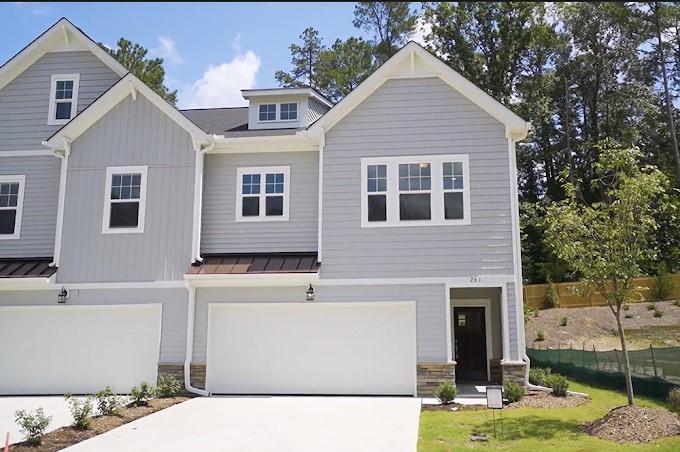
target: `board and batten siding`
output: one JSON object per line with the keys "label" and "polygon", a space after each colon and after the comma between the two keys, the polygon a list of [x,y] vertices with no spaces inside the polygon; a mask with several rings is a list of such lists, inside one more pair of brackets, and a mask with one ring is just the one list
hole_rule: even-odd
{"label": "board and batten siding", "polygon": [[35,150],[44,149],[41,143],[63,126],[51,126],[47,124],[52,74],[80,74],[77,112],[81,111],[119,80],[119,76],[89,51],[64,51],[47,53],[0,90],[0,151]]}
{"label": "board and batten siding", "polygon": [[0,158],[0,175],[25,175],[25,183],[22,219],[19,239],[0,240],[0,258],[49,257],[53,255],[58,200],[60,165],[60,159],[52,156],[34,156],[30,157],[6,157]]}
{"label": "board and batten siding", "polygon": [[515,295],[515,285],[510,282],[507,286],[508,318],[509,328],[509,339],[510,359],[517,361],[522,359],[521,355],[522,345],[519,341],[519,328],[524,328],[524,319],[517,316],[517,309],[516,309],[518,301]]}
{"label": "board and batten siding", "polygon": [[[416,301],[417,357],[419,362],[447,362],[446,339],[446,318],[445,289],[444,285],[426,285],[366,286],[316,286],[315,303],[338,302]],[[206,363],[208,312],[208,303],[295,302],[305,302],[306,285],[296,287],[244,287],[222,288],[197,288],[196,301],[193,363]]]}
{"label": "board and batten siding", "polygon": [[[434,277],[465,277],[473,275],[513,275],[511,198],[508,151],[504,125],[438,78],[389,79],[336,125],[326,133],[326,145],[324,149],[323,208],[323,263],[320,274],[327,278]],[[468,154],[469,161],[471,204],[471,225],[361,228],[361,157],[427,155],[431,154]]]}
{"label": "board and batten siding", "polygon": [[[59,282],[105,282],[181,280],[191,261],[194,164],[195,156],[189,134],[139,93],[136,100],[128,96],[72,143],[68,170],[61,261],[57,277]],[[144,233],[102,234],[102,227],[106,180],[106,168],[110,166],[133,166],[148,165],[145,223]]]}
{"label": "board and batten siding", "polygon": [[[184,361],[186,346],[186,320],[188,297],[188,292],[185,288],[163,289],[68,289],[68,295],[67,306],[74,305],[118,305],[156,303],[162,303],[161,341],[159,363],[180,363]],[[33,291],[29,290],[11,291],[0,291],[0,306],[57,306],[57,296],[59,289]]]}
{"label": "board and batten siding", "polygon": [[[201,251],[208,254],[223,253],[290,252],[308,252],[317,250],[318,193],[318,154],[314,152],[304,152],[285,152],[229,154],[208,154],[205,159],[202,224]],[[272,166],[290,166],[289,221],[258,221],[236,222],[237,180],[237,169],[241,167],[269,167]]]}

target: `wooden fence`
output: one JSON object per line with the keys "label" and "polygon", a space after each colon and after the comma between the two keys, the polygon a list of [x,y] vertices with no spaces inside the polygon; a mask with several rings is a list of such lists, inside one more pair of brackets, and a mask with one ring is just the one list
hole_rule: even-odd
{"label": "wooden fence", "polygon": [[[557,301],[556,307],[570,308],[577,307],[602,306],[607,303],[599,293],[594,293],[590,295],[582,295],[578,290],[580,283],[553,283]],[[536,284],[534,285],[525,285],[523,289],[524,299],[524,303],[527,307],[540,309],[549,307],[546,295],[548,288],[548,284]],[[641,297],[640,302],[657,301],[654,295],[655,281],[655,277],[644,277],[635,279],[635,285],[639,288],[639,292]],[[670,275],[674,283],[674,290],[669,299],[680,299],[680,274]]]}

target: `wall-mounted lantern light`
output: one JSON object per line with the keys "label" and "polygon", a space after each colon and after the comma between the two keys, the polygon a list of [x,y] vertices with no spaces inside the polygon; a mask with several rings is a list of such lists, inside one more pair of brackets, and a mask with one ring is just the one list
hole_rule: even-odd
{"label": "wall-mounted lantern light", "polygon": [[61,304],[65,304],[67,300],[68,294],[68,292],[63,286],[58,294],[58,303]]}
{"label": "wall-mounted lantern light", "polygon": [[309,301],[314,301],[315,295],[315,291],[311,283],[310,283],[309,287],[306,292],[306,300]]}

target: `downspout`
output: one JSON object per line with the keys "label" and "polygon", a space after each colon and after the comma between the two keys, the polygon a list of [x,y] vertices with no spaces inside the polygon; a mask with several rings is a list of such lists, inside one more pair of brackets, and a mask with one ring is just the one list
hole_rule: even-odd
{"label": "downspout", "polygon": [[317,248],[317,258],[318,262],[322,262],[322,219],[323,197],[323,160],[325,144],[325,129],[322,128],[320,137],[319,146],[318,180],[318,215]]}
{"label": "downspout", "polygon": [[205,153],[211,151],[215,146],[215,141],[210,141],[209,145],[205,148],[201,148],[200,144],[196,144],[195,150],[196,154],[195,161],[194,190],[193,219],[192,244],[192,263],[203,262],[200,253],[200,244],[201,240],[203,185],[204,159]]}
{"label": "downspout", "polygon": [[196,287],[192,285],[191,281],[187,281],[188,299],[187,325],[186,348],[184,366],[184,380],[185,388],[188,392],[203,396],[210,396],[209,392],[205,390],[197,388],[191,385],[191,363],[193,355],[194,329],[195,305]]}
{"label": "downspout", "polygon": [[[56,224],[54,249],[53,254],[53,261],[48,265],[51,267],[59,267],[60,258],[64,214],[65,202],[65,196],[67,173],[68,164],[71,148],[71,141],[64,137],[63,136],[64,150],[63,155],[53,148],[52,150],[55,156],[61,159],[60,176],[58,199],[58,206]],[[46,141],[41,144],[46,145]]]}

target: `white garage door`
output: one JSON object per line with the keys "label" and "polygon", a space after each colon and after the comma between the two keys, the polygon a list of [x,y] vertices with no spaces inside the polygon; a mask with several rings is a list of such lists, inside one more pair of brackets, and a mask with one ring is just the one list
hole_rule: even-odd
{"label": "white garage door", "polygon": [[415,304],[410,302],[391,302],[367,303],[312,303],[210,304],[209,313],[206,388],[214,393],[273,394],[414,394],[416,383],[416,357]]}
{"label": "white garage door", "polygon": [[115,392],[127,392],[142,381],[156,383],[159,354],[162,305],[158,304],[138,305],[60,306],[0,307],[0,394],[60,394],[71,392],[75,394],[92,393],[111,385]]}

